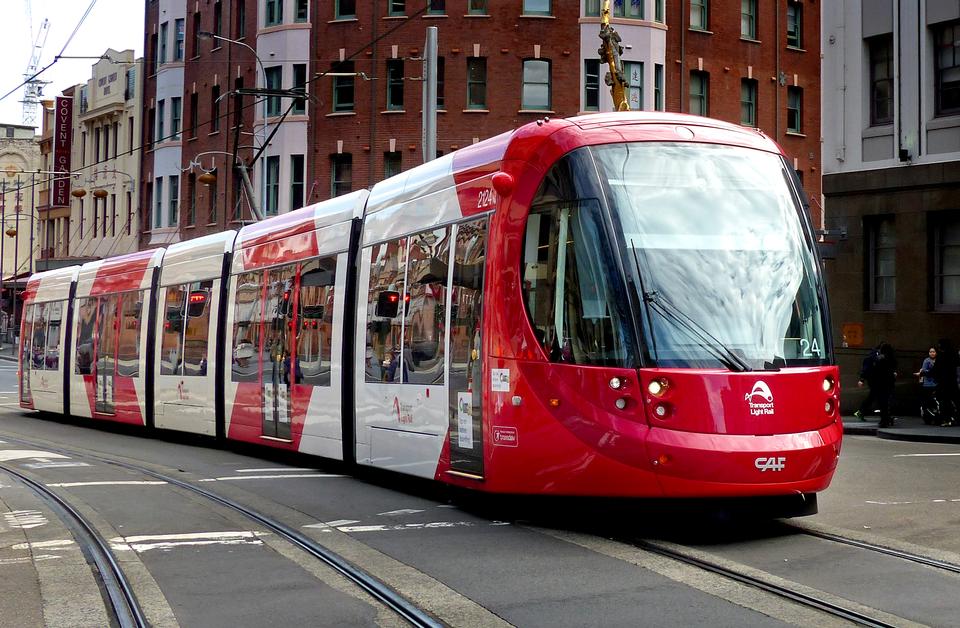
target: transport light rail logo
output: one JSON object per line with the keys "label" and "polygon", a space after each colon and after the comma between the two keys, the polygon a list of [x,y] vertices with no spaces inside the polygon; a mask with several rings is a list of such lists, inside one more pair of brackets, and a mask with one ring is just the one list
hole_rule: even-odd
{"label": "transport light rail logo", "polygon": [[750,408],[750,414],[754,416],[767,415],[773,415],[775,410],[774,403],[774,397],[767,384],[762,381],[757,381],[753,386],[752,391],[744,396]]}

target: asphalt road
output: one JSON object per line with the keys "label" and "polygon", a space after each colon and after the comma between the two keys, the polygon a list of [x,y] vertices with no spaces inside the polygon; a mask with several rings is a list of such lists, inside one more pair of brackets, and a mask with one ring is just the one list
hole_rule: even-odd
{"label": "asphalt road", "polygon": [[[746,626],[831,624],[832,619],[752,590],[649,555],[590,532],[591,513],[547,513],[531,520],[515,519],[449,499],[445,492],[396,480],[342,476],[335,466],[325,468],[314,461],[281,459],[201,446],[191,441],[146,439],[135,435],[31,418],[17,409],[14,365],[0,361],[0,441],[5,433],[156,464],[273,514],[320,539],[451,625],[579,626],[674,625]],[[120,536],[201,535],[205,544],[168,542],[136,551],[137,565],[153,580],[156,612],[170,625],[263,625],[290,621],[320,625],[389,625],[396,622],[353,589],[276,543],[220,543],[213,534],[258,531],[160,485],[105,485],[64,488]],[[960,470],[960,447],[848,436],[833,486],[820,496],[820,513],[802,521],[889,544],[921,548],[949,559],[959,555],[960,490],[953,483]],[[0,516],[0,625],[54,625],[50,618],[70,616],[70,609],[53,593],[57,574],[78,578],[76,557],[54,551],[42,569],[24,563],[8,540],[27,533]],[[815,579],[842,554],[775,539],[715,545],[710,550],[729,559]],[[852,580],[851,593],[869,604],[872,596],[895,583],[869,577],[875,560],[850,555],[833,577]],[[46,483],[131,481],[129,474],[106,468],[52,468],[36,470]],[[0,512],[27,511],[28,498],[7,483],[0,487]],[[948,604],[931,615],[910,611],[932,625],[958,611]],[[802,572],[783,567],[783,556],[799,553],[808,558]],[[63,536],[52,521],[46,539]],[[77,608],[92,606],[89,596],[77,600]]]}

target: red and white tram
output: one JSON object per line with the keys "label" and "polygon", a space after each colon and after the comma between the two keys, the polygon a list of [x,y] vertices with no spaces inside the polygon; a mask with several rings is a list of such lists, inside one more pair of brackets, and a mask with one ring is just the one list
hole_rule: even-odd
{"label": "red and white tram", "polygon": [[450,154],[362,190],[232,231],[149,251],[33,276],[27,288],[21,338],[21,404],[26,408],[211,435],[383,468],[489,492],[644,497],[810,496],[827,487],[836,467],[842,435],[825,293],[811,226],[798,180],[777,145],[755,130],[693,116],[620,112],[536,122]]}

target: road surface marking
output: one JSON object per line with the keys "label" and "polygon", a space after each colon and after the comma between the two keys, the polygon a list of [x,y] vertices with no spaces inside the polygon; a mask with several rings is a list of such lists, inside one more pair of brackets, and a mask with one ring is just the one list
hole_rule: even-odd
{"label": "road surface marking", "polygon": [[54,555],[35,555],[31,557],[25,557],[4,559],[0,559],[0,566],[5,565],[9,565],[31,563],[38,561],[43,561],[61,558],[60,556]]}
{"label": "road surface marking", "polygon": [[34,459],[40,461],[47,461],[51,459],[69,459],[68,456],[55,453],[37,450],[0,450],[0,462],[4,462],[22,459]]}
{"label": "road surface marking", "polygon": [[960,456],[960,453],[917,453],[915,454],[898,454],[892,457],[943,457]]}
{"label": "road surface marking", "polygon": [[33,542],[13,544],[10,549],[19,550],[29,550],[55,548],[67,547],[71,547],[75,545],[75,541],[66,539],[61,540],[56,540]]}
{"label": "road surface marking", "polygon": [[305,525],[304,528],[313,528],[329,530],[331,528],[353,524],[360,522],[357,520],[349,520],[343,519],[334,521]]}
{"label": "road surface marking", "polygon": [[251,473],[274,472],[292,472],[297,471],[308,472],[312,471],[316,473],[316,469],[304,468],[280,467],[273,468],[239,469],[235,471],[238,473]]}
{"label": "road surface marking", "polygon": [[40,511],[24,510],[20,511],[12,511],[3,514],[7,524],[10,528],[31,529],[45,525],[49,522]]}
{"label": "road surface marking", "polygon": [[229,531],[223,532],[194,533],[161,535],[144,535],[114,538],[110,540],[112,549],[119,551],[134,551],[139,553],[155,549],[170,549],[187,546],[222,545],[260,545],[264,544],[258,537],[264,536],[269,533],[254,531]]}
{"label": "road surface marking", "polygon": [[423,510],[411,509],[400,509],[392,511],[378,513],[378,516],[397,516],[410,514],[414,514],[424,512]]}
{"label": "road surface marking", "polygon": [[346,476],[337,474],[321,474],[315,473],[313,474],[298,474],[276,475],[262,475],[240,476],[229,476],[204,479],[200,479],[199,482],[231,481],[236,480],[274,479],[303,478],[340,478]]}
{"label": "road surface marking", "polygon": [[47,484],[48,487],[59,487],[63,488],[72,487],[95,486],[138,485],[167,485],[166,481],[92,481],[88,482],[75,482],[53,483]]}

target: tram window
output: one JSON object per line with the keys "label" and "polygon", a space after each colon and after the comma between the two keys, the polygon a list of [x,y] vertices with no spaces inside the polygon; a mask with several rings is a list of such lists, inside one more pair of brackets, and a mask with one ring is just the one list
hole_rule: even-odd
{"label": "tram window", "polygon": [[260,355],[261,369],[264,379],[288,385],[299,381],[300,375],[291,361],[293,329],[294,282],[298,265],[294,264],[270,269],[267,273],[265,295],[263,330],[263,347]]}
{"label": "tram window", "polygon": [[231,361],[231,377],[233,382],[258,382],[258,373],[257,360],[259,352],[261,312],[262,305],[261,298],[263,271],[255,271],[234,276],[235,291],[232,356]]}
{"label": "tram window", "polygon": [[117,358],[118,362],[117,369],[118,375],[129,377],[139,377],[139,368],[141,315],[144,292],[128,292],[121,295],[120,312],[121,317]]}
{"label": "tram window", "polygon": [[21,364],[26,368],[32,367],[32,331],[34,304],[24,306],[22,314],[21,324],[22,324],[20,348],[21,348]]}
{"label": "tram window", "polygon": [[631,351],[627,335],[628,317],[623,308],[623,299],[617,297],[615,265],[611,257],[612,244],[607,240],[599,204],[595,199],[554,203],[534,209],[528,219],[525,240],[523,266],[524,299],[535,334],[551,361],[592,365],[621,366],[629,363]]}
{"label": "tram window", "polygon": [[46,311],[47,325],[45,365],[45,369],[55,371],[59,369],[60,341],[60,333],[64,306],[64,302],[60,301],[47,303]]}
{"label": "tram window", "polygon": [[160,375],[173,375],[180,374],[182,363],[182,333],[185,311],[185,292],[182,286],[171,286],[166,289],[164,305],[164,318],[160,359]]}
{"label": "tram window", "polygon": [[411,236],[409,240],[409,257],[407,273],[407,283],[408,291],[405,297],[405,312],[403,366],[403,381],[407,383],[430,384],[444,384],[444,356],[448,269],[450,248],[449,229],[438,229]]}
{"label": "tram window", "polygon": [[300,269],[295,369],[297,383],[316,386],[330,386],[335,281],[337,264],[336,256],[305,262]]}
{"label": "tram window", "polygon": [[166,289],[166,297],[164,309],[165,315],[161,353],[161,374],[168,375],[195,376],[203,376],[207,374],[209,329],[210,325],[210,298],[213,282],[209,280],[172,286]]}
{"label": "tram window", "polygon": [[381,292],[387,291],[405,295],[405,282],[407,243],[407,237],[373,246],[370,250],[371,259],[368,297],[367,316],[365,371],[367,382],[401,382],[401,370],[402,324],[403,308],[399,308],[394,316],[379,316],[376,307]]}
{"label": "tram window", "polygon": [[113,375],[115,371],[115,358],[117,334],[116,318],[119,296],[115,294],[99,297],[99,303],[100,312],[97,325],[96,362],[98,375]]}
{"label": "tram window", "polygon": [[31,367],[35,370],[44,370],[46,338],[46,303],[35,303],[32,309],[32,318],[28,321],[27,325],[32,324],[30,335],[31,341]]}
{"label": "tram window", "polygon": [[78,300],[77,309],[78,316],[75,373],[80,374],[93,374],[93,365],[94,327],[96,322],[97,306],[97,297],[90,297]]}

